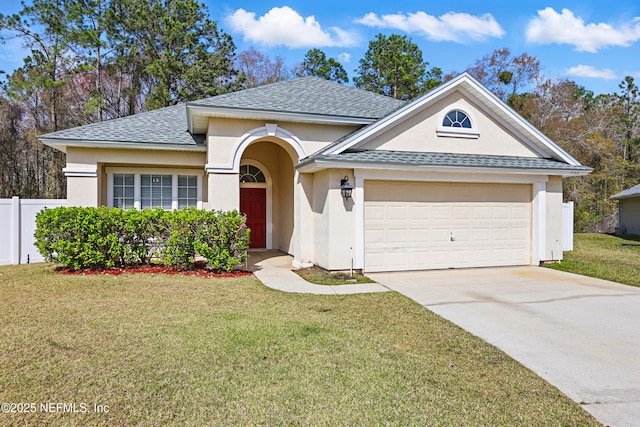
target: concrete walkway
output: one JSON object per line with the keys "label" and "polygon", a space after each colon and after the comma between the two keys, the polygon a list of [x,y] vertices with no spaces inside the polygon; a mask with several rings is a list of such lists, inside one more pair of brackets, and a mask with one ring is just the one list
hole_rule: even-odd
{"label": "concrete walkway", "polygon": [[368,274],[370,278],[413,299],[425,307],[499,348],[555,386],[604,424],[614,427],[640,426],[640,288],[634,287],[538,267],[517,267]]}
{"label": "concrete walkway", "polygon": [[286,292],[324,295],[342,295],[363,293],[386,292],[390,290],[377,283],[330,286],[314,284],[308,282],[292,271],[292,264],[293,258],[290,256],[278,251],[249,251],[248,269],[267,287]]}

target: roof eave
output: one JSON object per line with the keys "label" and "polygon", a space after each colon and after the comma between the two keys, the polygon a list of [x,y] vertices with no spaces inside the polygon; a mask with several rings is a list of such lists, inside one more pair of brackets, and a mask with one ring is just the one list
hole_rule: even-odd
{"label": "roof eave", "polygon": [[640,193],[636,194],[624,195],[615,195],[610,197],[610,199],[615,200],[621,200],[625,199],[636,198],[640,197]]}
{"label": "roof eave", "polygon": [[132,142],[97,140],[77,140],[57,138],[38,138],[42,143],[60,151],[65,152],[67,147],[114,149],[136,149],[151,150],[174,151],[199,152],[206,152],[207,148],[202,144],[168,144],[156,143]]}
{"label": "roof eave", "polygon": [[264,110],[245,109],[241,108],[215,107],[193,103],[187,103],[187,113],[190,133],[204,133],[207,129],[195,129],[193,116],[196,115],[219,118],[261,120],[281,121],[305,123],[318,124],[349,125],[367,125],[377,120],[378,118],[345,116],[339,116],[293,112],[287,112]]}
{"label": "roof eave", "polygon": [[337,168],[372,169],[406,171],[426,171],[447,172],[470,173],[539,175],[547,175],[568,177],[585,176],[591,172],[590,168],[570,169],[534,168],[490,167],[474,166],[424,165],[393,163],[361,162],[333,160],[310,159],[299,164],[295,168],[301,173],[314,173],[324,169]]}

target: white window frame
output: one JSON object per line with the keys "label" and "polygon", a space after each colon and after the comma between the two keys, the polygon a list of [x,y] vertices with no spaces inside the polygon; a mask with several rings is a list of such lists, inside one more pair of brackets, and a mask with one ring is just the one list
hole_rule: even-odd
{"label": "white window frame", "polygon": [[196,209],[203,209],[202,192],[203,175],[198,171],[191,169],[178,169],[144,168],[122,167],[106,167],[107,181],[107,206],[113,208],[113,200],[114,192],[113,190],[114,174],[134,174],[134,209],[141,209],[141,175],[172,175],[172,197],[171,210],[178,210],[178,176],[197,176],[197,200]]}
{"label": "white window frame", "polygon": [[[464,138],[469,139],[478,139],[480,135],[476,120],[472,113],[469,111],[469,107],[457,102],[450,105],[441,113],[436,131],[437,136],[442,137]],[[460,111],[466,115],[471,124],[471,128],[463,128],[443,126],[444,118],[451,112],[456,110]]]}

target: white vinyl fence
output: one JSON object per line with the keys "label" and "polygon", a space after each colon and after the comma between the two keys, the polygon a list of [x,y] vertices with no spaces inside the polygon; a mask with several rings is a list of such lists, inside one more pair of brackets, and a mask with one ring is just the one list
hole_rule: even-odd
{"label": "white vinyl fence", "polygon": [[574,243],[574,202],[563,203],[562,224],[562,240],[563,244],[562,251],[572,251]]}
{"label": "white vinyl fence", "polygon": [[66,206],[67,201],[63,199],[21,199],[17,196],[10,199],[0,199],[0,265],[15,264],[23,264],[31,262],[41,262],[45,260],[34,245],[35,219],[38,212],[45,207],[52,208],[60,206]]}

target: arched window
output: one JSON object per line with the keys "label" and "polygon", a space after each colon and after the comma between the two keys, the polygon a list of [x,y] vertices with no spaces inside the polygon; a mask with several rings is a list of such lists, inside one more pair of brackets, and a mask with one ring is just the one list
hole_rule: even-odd
{"label": "arched window", "polygon": [[241,183],[265,183],[266,181],[265,177],[263,173],[260,169],[255,166],[251,165],[241,165],[239,172],[239,178]]}
{"label": "arched window", "polygon": [[450,105],[449,109],[442,111],[447,113],[441,116],[441,121],[436,130],[436,134],[440,137],[456,138],[475,139],[479,139],[479,131],[477,122],[474,120],[473,113],[464,111],[463,109],[456,105]]}
{"label": "arched window", "polygon": [[468,116],[463,112],[459,110],[451,110],[445,117],[442,124],[443,127],[464,128],[471,129],[472,125],[470,120]]}

